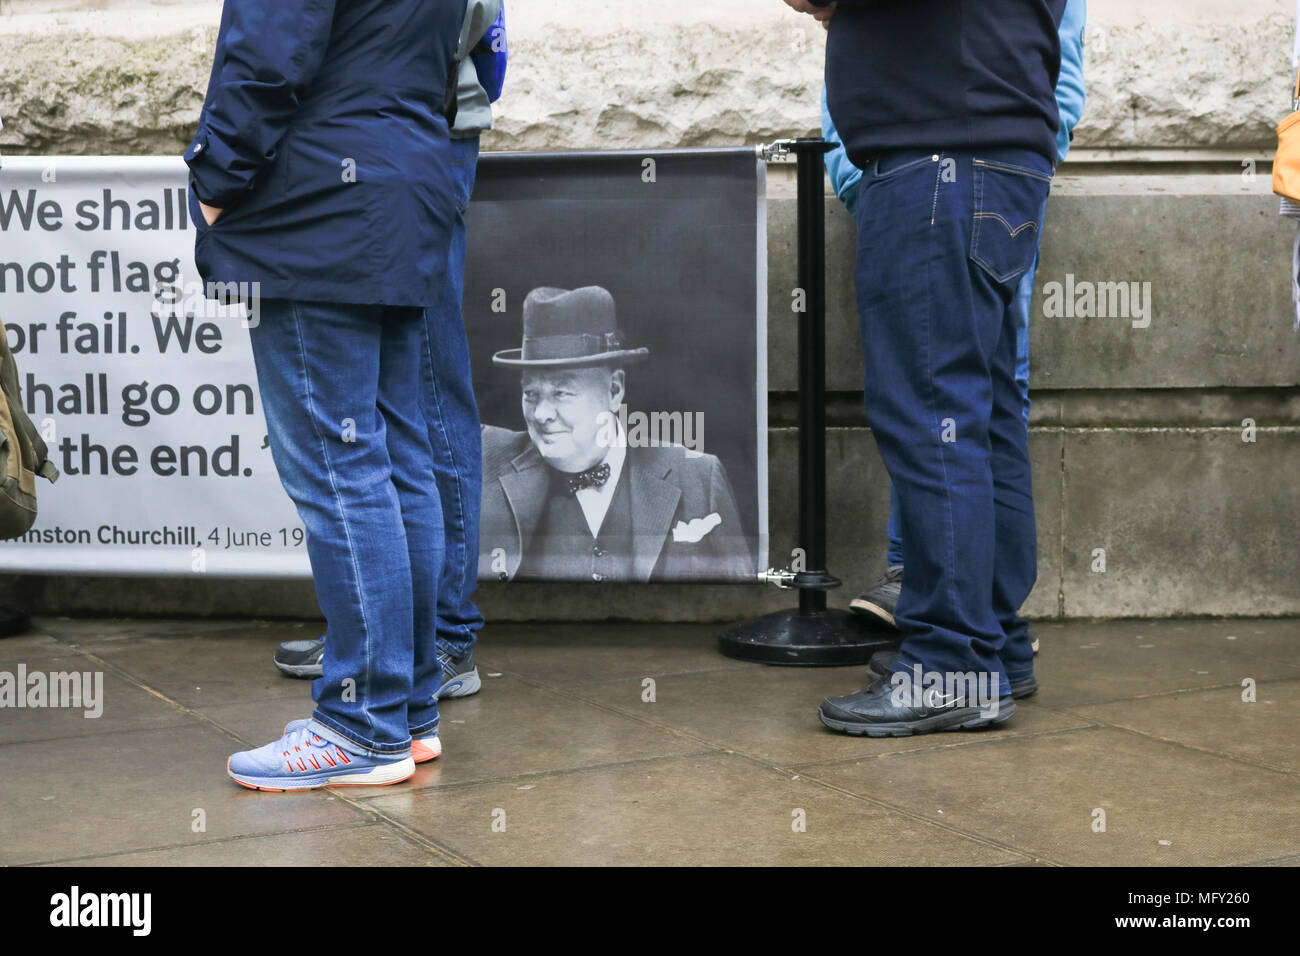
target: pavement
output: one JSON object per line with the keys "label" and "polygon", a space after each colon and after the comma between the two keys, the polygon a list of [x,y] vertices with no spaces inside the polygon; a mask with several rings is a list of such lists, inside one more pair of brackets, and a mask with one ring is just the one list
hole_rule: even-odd
{"label": "pavement", "polygon": [[817,704],[863,684],[864,668],[775,668],[724,659],[715,649],[716,628],[696,625],[489,625],[479,641],[482,693],[443,706],[444,755],[398,786],[281,794],[247,791],[225,776],[227,755],[277,738],[286,720],[310,714],[309,683],[281,678],[269,659],[277,641],[317,635],[320,622],[43,618],[28,635],[0,641],[0,673],[102,673],[102,714],[92,718],[77,708],[0,708],[0,864],[150,865],[953,865],[1300,865],[1300,621],[1271,619],[1043,623],[1038,626],[1040,692],[1000,729],[880,740],[835,735],[819,724]]}

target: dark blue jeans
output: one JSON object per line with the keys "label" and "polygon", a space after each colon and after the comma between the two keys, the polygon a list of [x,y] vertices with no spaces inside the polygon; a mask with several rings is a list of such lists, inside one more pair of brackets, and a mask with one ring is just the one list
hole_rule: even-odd
{"label": "dark blue jeans", "polygon": [[1017,287],[1034,260],[1052,169],[1048,159],[1026,149],[898,151],[876,158],[864,172],[857,205],[859,239],[856,272],[865,369],[865,401],[868,420],[897,493],[905,571],[895,618],[904,635],[898,669],[945,673],[979,671],[998,674],[1002,694],[1009,693],[1009,681],[1033,669],[1028,627],[1018,613],[1036,578],[1036,542],[1024,404],[1017,382]]}
{"label": "dark blue jeans", "polygon": [[[1031,405],[1029,393],[1029,318],[1035,284],[1035,275],[1039,261],[1039,253],[1036,249],[1033,263],[1023,276],[1019,286],[1015,303],[1017,323],[1017,358],[1016,381],[1021,393],[1027,423]],[[887,566],[895,566],[903,564],[901,533],[899,526],[896,489],[890,482],[890,511],[887,529],[888,545],[886,561]],[[1039,221],[1045,222],[1046,203]],[[1041,250],[1041,232],[1038,239]]]}
{"label": "dark blue jeans", "polygon": [[322,678],[313,681],[313,730],[336,743],[376,755],[397,754],[409,749],[412,734],[425,735],[438,727],[437,693],[442,683],[437,657],[435,611],[444,555],[444,526],[431,443],[430,401],[423,386],[431,377],[433,351],[422,308],[268,299],[262,303],[260,322],[249,331],[271,449],[279,477],[303,521],[317,598],[327,622]]}
{"label": "dark blue jeans", "polygon": [[439,651],[460,659],[472,650],[484,620],[473,599],[477,578],[481,489],[481,425],[471,380],[469,351],[462,311],[466,249],[465,213],[474,187],[479,149],[479,137],[452,139],[453,177],[457,190],[458,213],[453,223],[444,296],[436,306],[426,310],[429,338],[433,344],[432,381],[427,383],[433,399],[429,432],[434,451],[434,473],[443,508],[446,557],[437,603],[437,628]]}

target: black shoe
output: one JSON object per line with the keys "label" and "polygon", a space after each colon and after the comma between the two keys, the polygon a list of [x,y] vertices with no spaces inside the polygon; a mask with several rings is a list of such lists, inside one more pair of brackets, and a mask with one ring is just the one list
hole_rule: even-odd
{"label": "black shoe", "polygon": [[901,590],[903,565],[889,566],[883,575],[869,588],[850,602],[850,608],[855,612],[878,620],[895,629],[896,625],[894,615]]}
{"label": "black shoe", "polygon": [[[868,673],[873,678],[889,678],[893,667],[898,661],[900,654],[899,649],[876,651],[868,660]],[[1032,673],[1027,677],[1010,683],[1011,697],[1015,699],[1022,699],[1033,695],[1038,691],[1039,687]]]}
{"label": "black shoe", "polygon": [[287,641],[280,644],[274,654],[274,663],[281,672],[287,676],[298,678],[318,678],[323,676],[323,661],[324,637],[311,640],[303,640]]}
{"label": "black shoe", "polygon": [[0,637],[8,637],[21,635],[30,630],[31,622],[27,611],[18,606],[0,606]]}
{"label": "black shoe", "polygon": [[895,688],[887,678],[877,678],[866,688],[854,694],[824,700],[820,707],[820,718],[827,727],[855,736],[888,737],[987,727],[1003,723],[1015,714],[1017,706],[1010,696],[1000,698],[995,712],[990,714],[976,706],[969,706],[961,699],[946,701],[936,699],[930,704],[900,706],[895,700]]}

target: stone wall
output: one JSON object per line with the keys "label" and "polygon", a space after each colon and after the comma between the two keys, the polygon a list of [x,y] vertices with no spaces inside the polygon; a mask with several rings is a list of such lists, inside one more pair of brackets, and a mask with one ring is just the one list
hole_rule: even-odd
{"label": "stone wall", "polygon": [[[823,37],[821,28],[776,0],[645,0],[516,0],[507,4],[512,50],[509,85],[487,148],[523,150],[748,144],[817,130]],[[202,104],[221,5],[218,0],[0,0],[0,150],[17,153],[122,154],[180,153],[187,144]],[[1212,147],[1250,151],[1272,148],[1274,126],[1287,110],[1294,6],[1285,0],[1091,0],[1085,46],[1088,108],[1075,142],[1082,147]]]}

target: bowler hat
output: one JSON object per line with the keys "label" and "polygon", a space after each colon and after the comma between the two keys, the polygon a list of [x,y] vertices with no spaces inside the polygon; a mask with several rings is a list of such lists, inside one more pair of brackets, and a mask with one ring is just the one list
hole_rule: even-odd
{"label": "bowler hat", "polygon": [[616,325],[614,299],[607,290],[596,285],[571,290],[545,287],[532,289],[523,302],[523,331],[522,348],[502,350],[493,355],[493,364],[510,367],[572,367],[637,361],[649,355],[648,348],[624,348]]}

